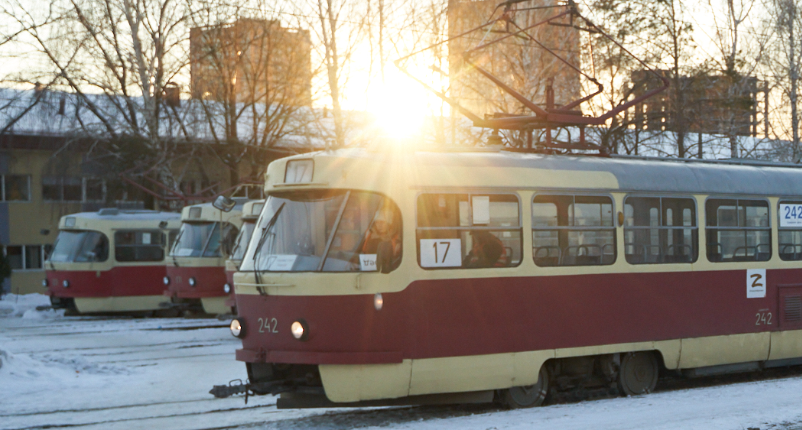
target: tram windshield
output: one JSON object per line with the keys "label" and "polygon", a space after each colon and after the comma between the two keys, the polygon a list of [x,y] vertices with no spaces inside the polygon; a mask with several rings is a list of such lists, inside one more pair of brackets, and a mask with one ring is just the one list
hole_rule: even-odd
{"label": "tram windshield", "polygon": [[244,222],[241,230],[235,241],[234,247],[230,259],[237,261],[242,260],[246,249],[253,233],[255,225],[255,222]]}
{"label": "tram windshield", "polygon": [[48,259],[52,262],[102,262],[107,260],[109,251],[109,245],[107,237],[101,232],[84,230],[80,231],[61,230],[58,235],[52,251]]}
{"label": "tram windshield", "polygon": [[267,200],[240,269],[244,271],[271,271],[275,272],[304,271],[344,272],[376,270],[377,253],[380,246],[386,250],[384,254],[393,270],[401,261],[401,215],[396,205],[390,199],[375,193],[340,190],[334,191],[319,191],[289,192],[272,194]]}
{"label": "tram windshield", "polygon": [[228,223],[214,222],[195,222],[191,223],[185,222],[182,225],[177,238],[170,255],[176,257],[218,257],[229,254],[238,230],[232,225]]}

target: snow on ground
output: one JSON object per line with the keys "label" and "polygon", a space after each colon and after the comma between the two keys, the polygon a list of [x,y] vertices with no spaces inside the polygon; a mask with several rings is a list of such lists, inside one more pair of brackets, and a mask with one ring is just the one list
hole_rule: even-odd
{"label": "snow on ground", "polygon": [[152,319],[81,317],[65,317],[59,312],[35,309],[47,303],[44,296],[5,296],[0,303],[0,429],[26,429],[76,427],[83,429],[212,429],[311,428],[342,429],[371,427],[397,429],[639,429],[802,430],[802,376],[664,392],[633,398],[613,398],[508,412],[491,406],[303,410],[277,410],[273,396],[251,397],[246,405],[241,397],[217,399],[207,393],[213,385],[246,378],[244,365],[233,358],[240,342],[229,334],[226,322],[212,319]]}
{"label": "snow on ground", "polygon": [[64,310],[37,310],[36,307],[46,307],[50,305],[50,301],[48,296],[40,294],[32,294],[24,295],[8,294],[3,296],[0,302],[0,317],[20,317],[34,319],[42,319],[53,318],[63,316]]}

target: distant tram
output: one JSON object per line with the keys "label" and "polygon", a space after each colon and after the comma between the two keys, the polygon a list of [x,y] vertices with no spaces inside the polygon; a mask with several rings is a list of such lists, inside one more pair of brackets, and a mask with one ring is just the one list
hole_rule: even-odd
{"label": "distant tram", "polygon": [[160,311],[160,303],[166,302],[163,295],[164,287],[161,280],[165,274],[165,257],[180,225],[180,214],[141,210],[120,210],[107,208],[99,211],[73,214],[62,217],[59,223],[59,233],[51,253],[45,263],[47,276],[43,281],[54,307],[82,313],[143,312]]}
{"label": "distant tram", "polygon": [[751,165],[747,162],[699,162],[591,156],[563,156],[499,152],[492,153],[376,152],[360,149],[345,149],[279,159],[269,165],[266,187],[267,200],[235,281],[238,318],[232,321],[231,332],[243,342],[235,357],[246,364],[250,383],[240,386],[216,386],[211,392],[219,397],[244,392],[281,394],[278,407],[484,402],[499,401],[513,408],[539,405],[551,391],[599,387],[630,395],[653,391],[661,368],[693,376],[802,364],[802,169],[784,165]]}
{"label": "distant tram", "polygon": [[224,290],[229,296],[225,303],[226,307],[233,309],[236,307],[233,276],[238,269],[241,263],[251,237],[253,233],[255,224],[264,206],[264,200],[254,200],[244,204],[242,210],[242,226],[237,237],[231,254],[226,261],[226,282],[224,286]]}
{"label": "distant tram", "polygon": [[228,294],[224,288],[226,281],[225,266],[227,257],[232,251],[236,237],[242,224],[242,206],[248,199],[237,198],[235,207],[229,213],[216,208],[210,203],[192,205],[184,207],[181,216],[181,228],[166,263],[167,267],[163,283],[166,288],[165,295],[169,296],[174,306],[187,311],[214,314],[227,314],[233,310],[225,304]]}

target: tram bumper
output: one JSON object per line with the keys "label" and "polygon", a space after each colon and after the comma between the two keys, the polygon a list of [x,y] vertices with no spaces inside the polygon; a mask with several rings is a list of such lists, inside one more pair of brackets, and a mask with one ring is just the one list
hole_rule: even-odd
{"label": "tram bumper", "polygon": [[345,364],[349,365],[372,364],[395,364],[402,363],[403,359],[403,354],[399,351],[379,352],[318,352],[296,351],[274,351],[237,349],[236,354],[236,360],[248,363],[275,363],[298,364]]}

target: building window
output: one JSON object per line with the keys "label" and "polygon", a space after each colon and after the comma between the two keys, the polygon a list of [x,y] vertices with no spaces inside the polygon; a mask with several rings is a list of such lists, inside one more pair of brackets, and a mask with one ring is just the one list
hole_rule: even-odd
{"label": "building window", "polygon": [[771,232],[768,203],[762,200],[718,199],[709,199],[706,203],[706,224],[707,254],[710,262],[757,261],[766,261],[770,259],[771,253]]}
{"label": "building window", "polygon": [[698,253],[697,240],[698,236],[694,200],[689,198],[631,197],[627,197],[624,206],[625,221],[624,230],[626,260],[631,264],[689,263],[695,261]]}
{"label": "building window", "polygon": [[44,201],[85,202],[92,202],[105,201],[106,195],[106,186],[104,180],[95,178],[65,177],[43,177],[42,193]]}
{"label": "building window", "polygon": [[50,249],[51,245],[15,245],[13,246],[5,246],[4,251],[12,270],[35,270],[42,269],[46,250]]}
{"label": "building window", "polygon": [[8,262],[12,270],[20,270],[24,269],[24,262],[23,255],[24,251],[24,246],[5,246],[5,254]]}
{"label": "building window", "polygon": [[605,196],[558,195],[537,195],[532,203],[533,223],[533,257],[536,264],[542,267],[559,266],[608,265],[616,261],[615,229],[613,222],[613,207],[612,198]]}
{"label": "building window", "polygon": [[30,201],[30,175],[2,175],[2,197],[3,201]]}
{"label": "building window", "polygon": [[417,226],[418,258],[420,266],[427,269],[446,268],[485,268],[512,267],[520,264],[522,249],[522,234],[518,196],[510,194],[438,194],[420,194],[417,204]]}

